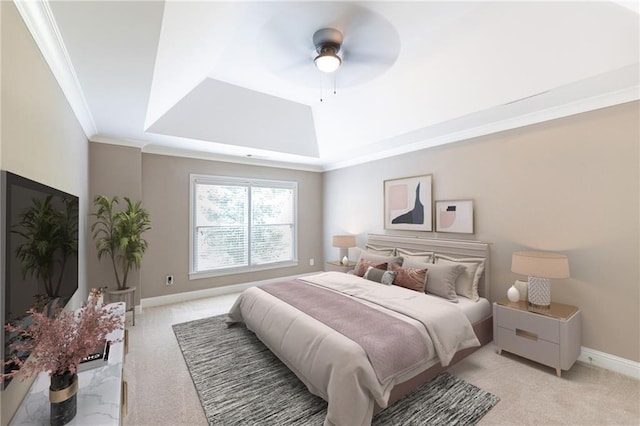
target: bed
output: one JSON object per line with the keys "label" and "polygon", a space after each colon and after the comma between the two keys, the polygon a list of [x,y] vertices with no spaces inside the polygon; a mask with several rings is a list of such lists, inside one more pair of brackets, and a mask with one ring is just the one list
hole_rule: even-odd
{"label": "bed", "polygon": [[450,260],[476,262],[482,260],[485,267],[477,277],[478,302],[461,298],[457,302],[394,285],[382,285],[356,275],[337,272],[325,272],[289,281],[251,288],[242,293],[229,313],[229,322],[242,322],[304,382],[310,392],[328,401],[326,425],[369,425],[374,412],[385,408],[450,366],[492,340],[491,306],[487,299],[489,295],[489,247],[487,243],[369,234],[367,242],[368,251],[361,258],[380,255],[386,250],[402,251],[405,261],[419,259],[419,255],[436,254],[443,265]]}

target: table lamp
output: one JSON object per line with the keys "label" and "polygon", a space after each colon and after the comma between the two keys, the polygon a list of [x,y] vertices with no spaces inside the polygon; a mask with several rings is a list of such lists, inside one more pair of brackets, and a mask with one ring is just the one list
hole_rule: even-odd
{"label": "table lamp", "polygon": [[550,279],[564,279],[569,278],[569,266],[567,256],[555,253],[544,252],[520,251],[513,253],[511,271],[515,273],[528,276],[527,296],[529,304],[539,307],[547,307],[551,304],[550,291]]}
{"label": "table lamp", "polygon": [[340,247],[340,258],[343,265],[347,266],[349,261],[348,258],[348,248],[356,246],[356,239],[354,235],[337,235],[333,237],[333,247]]}

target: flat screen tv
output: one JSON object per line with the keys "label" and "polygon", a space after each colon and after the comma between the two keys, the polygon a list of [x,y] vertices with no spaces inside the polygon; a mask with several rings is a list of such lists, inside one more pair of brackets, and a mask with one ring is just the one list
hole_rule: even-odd
{"label": "flat screen tv", "polygon": [[[28,325],[30,319],[27,311],[34,308],[40,311],[52,312],[55,306],[64,307],[78,288],[78,197],[6,171],[1,171],[0,215],[0,253],[1,307],[3,323]],[[2,328],[2,364],[5,374],[18,367],[12,364],[4,366],[4,361],[11,359],[14,354],[23,359],[28,357],[29,353],[15,353],[9,345],[18,337]],[[10,381],[4,381],[3,390]]]}

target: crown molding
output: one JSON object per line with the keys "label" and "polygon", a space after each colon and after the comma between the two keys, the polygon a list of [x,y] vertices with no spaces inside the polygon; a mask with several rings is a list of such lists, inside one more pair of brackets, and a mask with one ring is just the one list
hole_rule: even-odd
{"label": "crown molding", "polygon": [[403,145],[390,150],[383,150],[348,160],[331,162],[324,165],[324,171],[330,171],[358,165],[403,154],[478,137],[548,121],[638,100],[640,100],[640,86],[637,85],[609,93],[580,100],[503,120],[494,121],[485,125],[469,128],[420,141],[415,143]]}
{"label": "crown molding", "polygon": [[137,148],[141,150],[150,142],[135,139],[127,138],[122,138],[112,137],[100,135],[95,135],[89,138],[90,142],[107,144],[121,146]]}
{"label": "crown molding", "polygon": [[235,156],[201,151],[197,151],[171,147],[149,143],[143,147],[142,152],[144,153],[196,159],[211,161],[215,161],[240,164],[258,166],[313,172],[324,172],[322,166],[318,165],[296,163],[292,163],[269,159],[263,159],[255,157],[249,157]]}
{"label": "crown molding", "polygon": [[69,103],[85,134],[89,138],[97,133],[97,129],[85,98],[75,71],[48,3],[46,0],[38,0],[26,1],[14,0],[15,5],[33,38]]}
{"label": "crown molding", "polygon": [[323,172],[345,168],[451,143],[458,142],[474,138],[582,113],[639,100],[640,96],[640,86],[633,86],[625,89],[601,95],[530,113],[524,114],[503,120],[499,120],[480,126],[472,127],[426,139],[413,143],[397,146],[393,149],[377,151],[345,160],[316,165],[284,162],[270,159],[265,159],[236,156],[164,146],[148,141],[120,138],[97,135],[90,138],[91,142],[102,143],[139,148],[144,153],[214,161],[316,172]]}
{"label": "crown molding", "polygon": [[142,153],[194,159],[232,163],[294,170],[316,172],[322,172],[323,170],[321,166],[308,165],[304,164],[279,162],[275,160],[225,155],[201,151],[196,151],[153,144],[152,142],[128,138],[120,138],[101,135],[97,135],[90,138],[90,142],[128,147],[140,149]]}

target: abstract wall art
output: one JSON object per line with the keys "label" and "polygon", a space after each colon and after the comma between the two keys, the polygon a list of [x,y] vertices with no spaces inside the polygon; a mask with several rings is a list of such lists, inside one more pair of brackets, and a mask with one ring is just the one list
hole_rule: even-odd
{"label": "abstract wall art", "polygon": [[435,210],[436,232],[467,233],[474,234],[473,204],[473,200],[435,200]]}
{"label": "abstract wall art", "polygon": [[423,175],[384,181],[384,229],[395,230],[432,231],[432,175]]}

